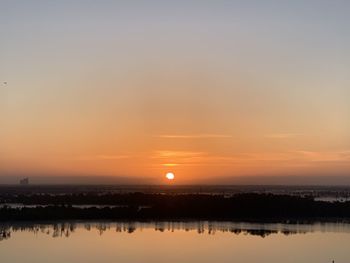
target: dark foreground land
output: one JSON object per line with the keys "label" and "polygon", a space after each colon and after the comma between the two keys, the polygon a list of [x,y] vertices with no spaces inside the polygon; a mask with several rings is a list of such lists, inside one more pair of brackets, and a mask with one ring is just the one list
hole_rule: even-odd
{"label": "dark foreground land", "polygon": [[60,220],[189,220],[218,220],[268,222],[304,222],[327,221],[350,222],[350,202],[332,202],[316,201],[311,197],[285,195],[250,193],[233,194],[229,196],[221,194],[166,194],[144,193],[99,193],[95,192],[83,193],[69,193],[63,194],[35,193],[29,194],[0,192],[0,221],[25,221]]}

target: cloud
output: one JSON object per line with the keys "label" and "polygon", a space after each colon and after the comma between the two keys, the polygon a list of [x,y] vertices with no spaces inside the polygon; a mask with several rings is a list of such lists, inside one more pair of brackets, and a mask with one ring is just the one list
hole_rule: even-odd
{"label": "cloud", "polygon": [[154,152],[153,157],[154,158],[169,158],[173,157],[177,158],[181,158],[196,157],[201,156],[206,154],[205,152],[187,151],[179,151],[165,150],[162,150]]}
{"label": "cloud", "polygon": [[304,151],[302,150],[298,151],[276,152],[262,152],[238,153],[227,155],[217,155],[204,152],[182,151],[172,151],[156,151],[151,158],[158,159],[163,166],[180,166],[225,165],[236,165],[241,166],[263,164],[267,164],[271,162],[292,165],[308,165],[317,162],[324,163],[331,162],[346,163],[350,164],[350,151],[331,151],[327,152],[315,151]]}
{"label": "cloud", "polygon": [[80,160],[116,160],[130,158],[130,156],[128,155],[110,155],[103,154],[99,155],[83,156],[79,157]]}
{"label": "cloud", "polygon": [[177,139],[200,139],[217,138],[232,138],[232,135],[224,134],[189,134],[181,135],[170,134],[166,135],[157,135],[156,137],[162,138]]}
{"label": "cloud", "polygon": [[349,150],[341,151],[308,151],[302,150],[300,151],[296,151],[296,152],[302,159],[313,162],[349,162],[350,164],[350,152]]}
{"label": "cloud", "polygon": [[267,138],[280,139],[284,139],[293,138],[303,135],[299,133],[276,133],[274,134],[268,134],[264,136]]}
{"label": "cloud", "polygon": [[177,163],[163,163],[162,166],[169,167],[174,167],[180,165]]}
{"label": "cloud", "polygon": [[189,165],[193,165],[203,163],[203,161],[206,157],[208,154],[204,152],[188,151],[180,151],[164,150],[160,150],[162,151],[158,151],[154,152],[151,158],[156,159],[158,159],[162,166],[169,167]]}

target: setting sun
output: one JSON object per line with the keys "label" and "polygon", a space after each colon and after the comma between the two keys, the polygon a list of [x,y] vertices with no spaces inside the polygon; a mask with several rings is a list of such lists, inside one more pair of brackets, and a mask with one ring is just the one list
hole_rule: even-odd
{"label": "setting sun", "polygon": [[169,172],[166,174],[166,178],[169,180],[174,180],[175,177],[173,173]]}

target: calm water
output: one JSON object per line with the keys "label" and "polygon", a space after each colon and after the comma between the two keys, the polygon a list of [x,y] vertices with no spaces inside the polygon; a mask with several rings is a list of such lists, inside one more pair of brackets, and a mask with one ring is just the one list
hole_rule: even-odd
{"label": "calm water", "polygon": [[79,223],[39,224],[35,225],[27,224],[0,224],[0,263],[45,263],[106,262],[138,263],[142,262],[157,263],[187,263],[197,262],[204,263],[235,262],[304,263],[317,263],[330,262],[334,259],[336,263],[350,263],[350,225],[342,224],[287,225],[283,224],[260,224],[217,222],[180,222],[146,223],[134,222],[112,223]]}

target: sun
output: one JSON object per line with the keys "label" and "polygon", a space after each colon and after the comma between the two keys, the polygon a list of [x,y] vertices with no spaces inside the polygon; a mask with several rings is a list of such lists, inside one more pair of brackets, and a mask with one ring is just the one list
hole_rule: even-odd
{"label": "sun", "polygon": [[174,173],[170,172],[166,173],[165,177],[169,180],[174,180],[175,176]]}

